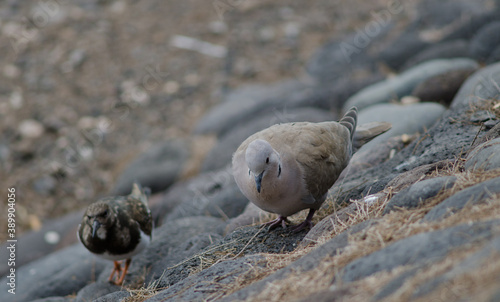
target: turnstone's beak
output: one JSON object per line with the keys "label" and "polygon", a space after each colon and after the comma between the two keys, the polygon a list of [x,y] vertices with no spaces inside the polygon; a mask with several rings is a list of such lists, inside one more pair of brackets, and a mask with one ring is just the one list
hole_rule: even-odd
{"label": "turnstone's beak", "polygon": [[256,188],[259,194],[261,190],[261,184],[264,172],[260,173],[259,175],[255,176]]}
{"label": "turnstone's beak", "polygon": [[96,235],[98,229],[100,228],[101,224],[100,225],[99,221],[95,220],[94,221],[92,225],[92,237],[93,239]]}

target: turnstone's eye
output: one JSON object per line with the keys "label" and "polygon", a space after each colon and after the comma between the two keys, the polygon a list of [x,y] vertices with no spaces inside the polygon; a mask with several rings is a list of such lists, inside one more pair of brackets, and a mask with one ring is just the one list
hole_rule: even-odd
{"label": "turnstone's eye", "polygon": [[266,160],[266,164],[270,163],[269,162],[269,157],[267,157]]}
{"label": "turnstone's eye", "polygon": [[105,210],[102,215],[103,217],[107,217],[109,213],[108,210]]}

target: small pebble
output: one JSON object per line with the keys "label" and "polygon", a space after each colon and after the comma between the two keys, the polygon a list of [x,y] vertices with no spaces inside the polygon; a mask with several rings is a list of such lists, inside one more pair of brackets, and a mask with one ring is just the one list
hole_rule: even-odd
{"label": "small pebble", "polygon": [[210,22],[208,28],[209,26],[210,31],[215,34],[222,34],[227,32],[228,29],[227,24],[221,21],[212,21],[214,22]]}
{"label": "small pebble", "polygon": [[53,231],[49,231],[45,233],[44,238],[47,243],[53,245],[58,244],[60,240],[60,236],[57,232]]}
{"label": "small pebble", "polygon": [[417,97],[413,96],[405,96],[401,98],[401,104],[405,105],[419,103],[420,101],[421,100]]}
{"label": "small pebble", "polygon": [[164,92],[170,95],[177,93],[179,91],[180,87],[179,83],[175,81],[167,81],[164,86],[163,88]]}
{"label": "small pebble", "polygon": [[86,129],[93,128],[95,127],[97,122],[96,119],[90,116],[84,116],[80,118],[77,124],[77,127],[80,129]]}
{"label": "small pebble", "polygon": [[40,123],[37,121],[31,119],[27,119],[27,120],[22,121],[18,128],[19,132],[23,137],[28,138],[37,138],[41,136],[43,134],[44,130],[44,126]]}
{"label": "small pebble", "polygon": [[271,27],[263,27],[259,32],[259,37],[262,42],[268,42],[274,40],[276,35],[275,30]]}
{"label": "small pebble", "polygon": [[16,66],[12,64],[7,64],[3,69],[3,73],[7,78],[14,79],[18,78],[21,74],[21,70]]}
{"label": "small pebble", "polygon": [[111,13],[119,15],[123,14],[126,10],[127,9],[127,5],[125,1],[115,1],[110,5],[109,9]]}
{"label": "small pebble", "polygon": [[190,86],[197,86],[199,83],[199,76],[197,74],[193,73],[185,76],[185,80],[187,85]]}
{"label": "small pebble", "polygon": [[17,90],[16,90],[12,92],[9,98],[9,102],[13,109],[20,109],[23,105],[24,101],[23,96],[21,92]]}
{"label": "small pebble", "polygon": [[284,25],[283,30],[286,37],[290,39],[294,39],[298,37],[300,33],[300,27],[298,23],[294,22],[289,22]]}

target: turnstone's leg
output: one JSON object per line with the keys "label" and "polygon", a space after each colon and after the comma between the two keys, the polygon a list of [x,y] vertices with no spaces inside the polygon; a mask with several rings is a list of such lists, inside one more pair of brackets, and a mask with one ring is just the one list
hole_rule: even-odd
{"label": "turnstone's leg", "polygon": [[315,210],[311,208],[305,220],[300,224],[292,228],[292,231],[296,233],[306,228],[311,228],[312,226],[312,218],[315,212]]}
{"label": "turnstone's leg", "polygon": [[116,283],[116,285],[122,285],[123,281],[128,270],[128,268],[131,262],[131,258],[127,259],[126,259],[124,268],[122,272],[120,277]]}
{"label": "turnstone's leg", "polygon": [[109,278],[108,279],[109,283],[110,282],[112,281],[115,274],[116,273],[118,272],[118,276],[120,274],[121,270],[121,266],[120,262],[116,261],[114,261],[114,267]]}
{"label": "turnstone's leg", "polygon": [[280,216],[276,219],[271,221],[264,224],[262,225],[266,226],[269,225],[269,231],[277,227],[281,224],[282,227],[285,228],[286,228],[286,222],[289,222],[287,218],[288,217]]}

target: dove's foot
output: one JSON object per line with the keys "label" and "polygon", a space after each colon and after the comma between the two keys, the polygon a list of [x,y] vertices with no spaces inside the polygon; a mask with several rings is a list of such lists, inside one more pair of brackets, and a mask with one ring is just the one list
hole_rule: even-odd
{"label": "dove's foot", "polygon": [[299,232],[304,229],[307,228],[312,228],[312,218],[316,210],[312,209],[311,208],[306,218],[302,223],[298,225],[293,227],[292,230],[295,233]]}
{"label": "dove's foot", "polygon": [[287,218],[288,217],[280,216],[276,219],[271,221],[264,224],[262,225],[267,226],[269,225],[269,227],[268,231],[270,231],[281,225],[284,228],[286,228],[286,223],[289,222]]}
{"label": "dove's foot", "polygon": [[291,230],[295,233],[297,233],[303,230],[304,229],[308,228],[308,229],[312,228],[312,223],[311,221],[306,219],[300,224],[291,228]]}

